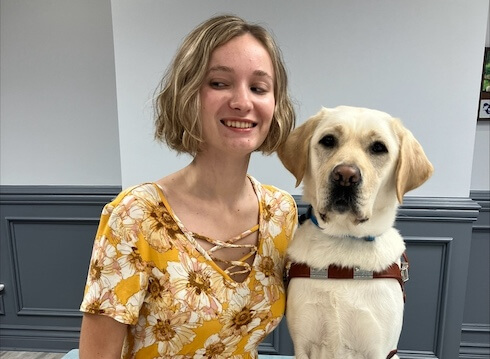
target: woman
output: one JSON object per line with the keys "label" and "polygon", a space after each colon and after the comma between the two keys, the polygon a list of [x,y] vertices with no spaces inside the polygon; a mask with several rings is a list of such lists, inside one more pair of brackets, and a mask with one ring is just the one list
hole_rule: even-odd
{"label": "woman", "polygon": [[290,195],[272,186],[263,185],[247,174],[251,153],[258,150],[270,155],[285,140],[294,125],[294,112],[287,90],[287,77],[279,50],[271,36],[263,27],[247,23],[238,17],[226,15],[211,18],[200,25],[187,36],[162,82],[161,90],[156,99],[156,137],[178,152],[190,153],[194,158],[188,166],[153,183],[146,183],[126,190],[104,208],[96,237],[81,309],[84,313],[80,342],[80,357],[86,358],[257,358],[257,345],[280,323],[285,307],[285,291],[282,283],[286,248],[297,222],[297,212],[294,200]]}

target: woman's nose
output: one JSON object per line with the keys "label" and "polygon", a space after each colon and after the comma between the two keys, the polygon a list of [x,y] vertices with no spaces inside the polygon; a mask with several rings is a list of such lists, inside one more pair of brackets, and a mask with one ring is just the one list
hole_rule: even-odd
{"label": "woman's nose", "polygon": [[247,111],[251,109],[252,107],[252,103],[249,90],[248,87],[242,86],[234,88],[230,101],[230,107],[235,110],[243,111]]}

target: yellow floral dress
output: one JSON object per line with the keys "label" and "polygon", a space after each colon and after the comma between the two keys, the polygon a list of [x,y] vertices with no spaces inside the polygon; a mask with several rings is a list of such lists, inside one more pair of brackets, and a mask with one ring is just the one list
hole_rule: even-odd
{"label": "yellow floral dress", "polygon": [[160,187],[152,182],[133,187],[121,192],[116,199],[104,207],[94,244],[84,296],[80,309],[84,312],[105,315],[129,326],[123,348],[122,358],[196,358],[234,359],[257,358],[257,345],[279,324],[285,309],[285,293],[283,282],[286,248],[297,225],[297,209],[294,199],[287,193],[272,186],[262,185],[250,176],[258,199],[260,211],[258,228],[259,236],[257,251],[247,278],[242,282],[236,282],[218,265],[196,240],[195,235],[187,230],[172,211]]}

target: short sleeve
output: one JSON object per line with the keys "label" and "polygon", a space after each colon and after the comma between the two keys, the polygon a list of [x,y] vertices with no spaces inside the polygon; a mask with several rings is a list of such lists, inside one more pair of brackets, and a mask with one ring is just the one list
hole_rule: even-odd
{"label": "short sleeve", "polygon": [[142,259],[138,249],[140,213],[136,199],[131,195],[122,194],[112,202],[106,205],[103,209],[93,247],[84,294],[80,309],[82,312],[105,315],[125,324],[136,324],[138,319],[140,310],[145,296],[148,283],[147,265]]}
{"label": "short sleeve", "polygon": [[290,203],[290,207],[291,209],[288,214],[287,217],[286,225],[286,229],[288,240],[289,243],[292,239],[297,228],[298,224],[298,213],[297,204],[294,198],[288,193],[286,195],[287,199]]}

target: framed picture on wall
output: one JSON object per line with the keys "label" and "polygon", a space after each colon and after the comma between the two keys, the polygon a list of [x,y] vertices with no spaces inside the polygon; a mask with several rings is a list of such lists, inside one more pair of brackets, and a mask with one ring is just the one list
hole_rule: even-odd
{"label": "framed picture on wall", "polygon": [[478,120],[490,120],[490,46],[485,48],[482,74],[479,104],[478,116]]}

